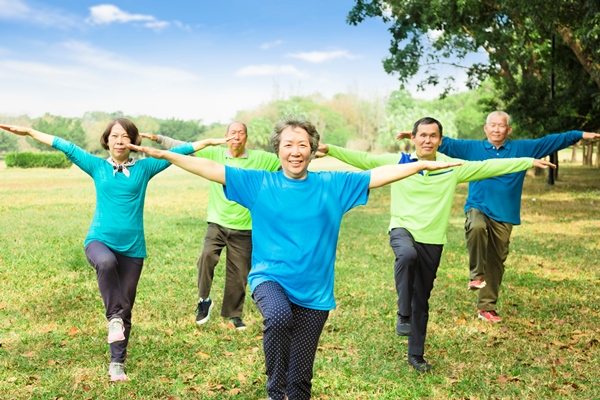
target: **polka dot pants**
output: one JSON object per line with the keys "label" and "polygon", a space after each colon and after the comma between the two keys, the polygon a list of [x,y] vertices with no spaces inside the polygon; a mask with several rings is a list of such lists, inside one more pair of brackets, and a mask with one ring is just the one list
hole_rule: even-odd
{"label": "polka dot pants", "polygon": [[275,282],[268,281],[262,283],[256,287],[253,293],[253,298],[264,319],[263,338],[267,379],[267,393],[272,400],[284,400],[286,393],[289,400],[309,400],[311,393],[311,384],[314,360],[320,335],[330,312],[310,309],[299,306],[290,302],[281,285]]}

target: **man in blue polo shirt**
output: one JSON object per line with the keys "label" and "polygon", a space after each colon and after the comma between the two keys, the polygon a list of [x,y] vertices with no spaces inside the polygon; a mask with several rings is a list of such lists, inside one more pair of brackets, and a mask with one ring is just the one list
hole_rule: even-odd
{"label": "man in blue polo shirt", "polygon": [[[479,318],[491,322],[500,322],[501,319],[496,312],[496,305],[505,268],[504,263],[508,255],[510,237],[513,225],[520,225],[520,209],[523,184],[526,171],[521,171],[469,183],[468,195],[464,209],[466,214],[465,230],[467,247],[470,261],[470,281],[467,287],[472,290],[480,289],[477,306]],[[512,132],[510,116],[501,110],[488,114],[484,128],[488,140],[458,140],[446,137],[440,145],[439,151],[451,157],[474,161],[498,158],[530,157],[538,159],[565,148],[583,139],[600,139],[600,134],[590,132],[574,131],[548,135],[539,139],[506,140]]]}

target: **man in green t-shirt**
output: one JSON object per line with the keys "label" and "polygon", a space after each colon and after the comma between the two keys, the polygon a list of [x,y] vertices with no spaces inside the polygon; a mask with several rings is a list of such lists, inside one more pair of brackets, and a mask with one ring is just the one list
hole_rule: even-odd
{"label": "man in green t-shirt", "polygon": [[[209,197],[206,220],[208,224],[202,250],[197,262],[199,299],[196,311],[196,324],[201,325],[208,321],[213,304],[210,294],[215,268],[219,261],[222,250],[226,247],[226,273],[221,316],[229,320],[237,330],[244,330],[246,326],[241,317],[245,300],[247,279],[251,266],[252,242],[252,223],[249,210],[237,203],[226,199],[221,184],[211,182],[209,188]],[[232,122],[227,128],[225,137],[229,139],[226,147],[208,147],[196,153],[198,157],[207,158],[225,165],[249,169],[259,169],[274,171],[279,170],[280,162],[276,154],[257,150],[246,149],[247,136],[247,126],[239,122]],[[160,135],[142,134],[142,136],[155,141],[165,148],[171,148],[184,142]]]}
{"label": "man in green t-shirt", "polygon": [[[463,161],[463,165],[443,170],[419,173],[391,184],[391,219],[389,227],[390,243],[395,255],[394,274],[398,299],[396,333],[401,336],[408,336],[408,363],[419,372],[429,371],[431,367],[423,358],[429,311],[429,299],[440,262],[456,186],[461,183],[528,169],[533,166],[546,167],[553,164],[531,158],[513,158],[482,161]],[[449,161],[454,160],[436,151],[443,139],[441,122],[427,116],[414,123],[411,139],[417,150],[413,153],[371,155],[367,153],[344,149],[336,146],[321,144],[317,156],[327,154],[360,169],[370,169],[381,165],[409,163],[421,160]]]}

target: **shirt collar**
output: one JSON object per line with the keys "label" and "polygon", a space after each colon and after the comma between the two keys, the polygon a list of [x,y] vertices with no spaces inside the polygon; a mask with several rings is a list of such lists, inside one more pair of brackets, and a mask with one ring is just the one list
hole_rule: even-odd
{"label": "shirt collar", "polygon": [[244,149],[244,153],[239,157],[234,157],[231,152],[229,148],[227,148],[225,152],[225,157],[228,158],[248,158],[248,149]]}
{"label": "shirt collar", "polygon": [[507,150],[509,150],[511,147],[511,142],[508,140],[507,140],[499,147],[497,147],[489,142],[490,141],[486,139],[484,142],[484,147],[488,149],[498,149],[503,148]]}

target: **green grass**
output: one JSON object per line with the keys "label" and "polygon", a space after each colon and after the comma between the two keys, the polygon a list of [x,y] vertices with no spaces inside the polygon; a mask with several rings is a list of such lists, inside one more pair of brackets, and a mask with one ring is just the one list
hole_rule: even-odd
{"label": "green grass", "polygon": [[[561,164],[561,176],[554,188],[546,188],[545,178],[527,177],[523,198],[523,225],[515,228],[498,310],[505,322],[494,326],[475,319],[475,294],[467,291],[468,271],[464,240],[462,207],[467,191],[466,185],[458,187],[448,237],[432,298],[426,357],[433,366],[431,374],[419,375],[405,364],[406,340],[395,335],[395,294],[393,280],[393,257],[386,231],[389,215],[389,188],[373,190],[368,205],[353,210],[345,216],[340,237],[336,275],[337,310],[332,311],[323,333],[315,364],[312,396],[317,399],[532,399],[561,398],[600,399],[600,301],[600,213],[600,169]],[[149,186],[145,218],[148,255],[138,290],[127,367],[130,381],[110,384],[107,373],[109,357],[103,308],[93,271],[85,259],[82,246],[93,212],[94,189],[91,180],[79,170],[8,169],[0,165],[0,399],[229,399],[255,399],[266,398],[260,315],[248,296],[245,310],[246,332],[236,332],[218,316],[223,286],[223,268],[218,268],[212,295],[217,303],[210,321],[200,329],[195,326],[196,276],[195,262],[204,236],[207,182],[173,167],[156,177]]]}

